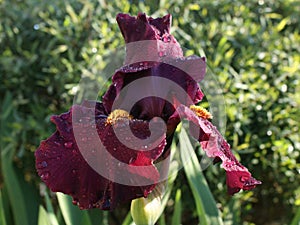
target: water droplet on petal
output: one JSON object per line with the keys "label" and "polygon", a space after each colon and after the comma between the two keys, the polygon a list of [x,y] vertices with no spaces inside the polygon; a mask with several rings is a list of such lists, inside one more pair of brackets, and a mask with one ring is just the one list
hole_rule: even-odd
{"label": "water droplet on petal", "polygon": [[50,173],[48,172],[46,172],[42,174],[41,177],[43,180],[47,180],[49,177]]}
{"label": "water droplet on petal", "polygon": [[134,157],[131,157],[129,160],[128,164],[130,164],[134,161]]}
{"label": "water droplet on petal", "polygon": [[170,37],[163,37],[163,42],[168,43],[166,42],[170,42]]}
{"label": "water droplet on petal", "polygon": [[47,163],[46,161],[43,161],[41,164],[42,167],[45,168],[46,168],[48,164]]}
{"label": "water droplet on petal", "polygon": [[73,144],[72,142],[65,142],[64,145],[66,148],[72,148]]}
{"label": "water droplet on petal", "polygon": [[55,141],[54,140],[54,144],[58,146],[62,146],[61,145],[59,142]]}
{"label": "water droplet on petal", "polygon": [[248,180],[250,179],[247,177],[242,176],[241,178],[240,176],[240,181],[243,182],[247,181]]}
{"label": "water droplet on petal", "polygon": [[109,199],[105,199],[102,205],[102,208],[105,209],[109,209],[110,207],[110,200]]}
{"label": "water droplet on petal", "polygon": [[77,205],[78,201],[77,200],[73,200],[72,203],[75,205]]}
{"label": "water droplet on petal", "polygon": [[38,168],[43,169],[41,168],[46,168],[48,164],[47,163],[46,161],[43,161],[37,164],[37,166]]}
{"label": "water droplet on petal", "polygon": [[135,31],[138,33],[140,32],[140,29],[138,28],[137,27]]}

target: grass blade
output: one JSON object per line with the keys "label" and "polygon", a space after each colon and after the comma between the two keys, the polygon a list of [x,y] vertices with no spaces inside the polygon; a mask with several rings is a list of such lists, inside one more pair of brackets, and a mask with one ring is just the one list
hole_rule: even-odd
{"label": "grass blade", "polygon": [[6,221],[6,217],[4,211],[4,207],[2,199],[2,191],[0,188],[0,225],[7,225]]}
{"label": "grass blade", "polygon": [[123,225],[129,225],[133,222],[130,211],[129,212],[125,218],[122,224]]}
{"label": "grass blade", "polygon": [[26,211],[26,206],[24,198],[24,195],[16,174],[13,168],[12,162],[12,158],[14,153],[15,147],[13,143],[12,143],[10,144],[9,144],[2,150],[1,155],[2,167],[2,171],[5,183],[5,185],[7,188],[8,195],[11,207],[13,212],[14,220],[16,225],[29,225],[27,212]]}
{"label": "grass blade", "polygon": [[[66,225],[92,225],[88,214],[87,211],[83,211],[81,210],[76,206],[72,204],[72,200],[70,196],[61,193],[57,193],[57,196],[59,204],[63,217],[65,221]],[[99,221],[99,225],[100,223],[102,221]]]}
{"label": "grass blade", "polygon": [[181,223],[181,215],[182,211],[181,198],[181,191],[179,188],[176,192],[175,200],[175,204],[174,211],[172,219],[172,225],[180,225]]}
{"label": "grass blade", "polygon": [[190,186],[195,200],[198,215],[201,225],[219,225],[223,224],[218,208],[216,207],[216,203],[212,195],[205,178],[201,170],[201,167],[198,160],[186,131],[182,128],[179,134],[180,147],[181,151],[180,150],[182,160],[184,164],[184,169]]}
{"label": "grass blade", "polygon": [[38,224],[39,225],[52,225],[49,218],[47,213],[43,206],[40,206],[39,209]]}
{"label": "grass blade", "polygon": [[13,113],[14,110],[13,105],[12,95],[8,92],[7,92],[3,101],[1,105],[2,105],[0,121],[0,132],[2,135],[0,139],[1,161],[1,167],[4,180],[4,185],[6,189],[9,201],[13,214],[15,225],[30,225],[28,218],[26,200],[25,202],[24,194],[19,181],[20,181],[13,166],[13,158],[16,148],[17,141],[16,143],[18,133],[13,130],[10,126],[14,120]]}
{"label": "grass blade", "polygon": [[300,207],[299,207],[296,213],[296,214],[293,219],[291,223],[291,225],[300,225]]}
{"label": "grass blade", "polygon": [[49,220],[51,223],[51,225],[59,225],[59,224],[56,217],[51,201],[47,192],[45,190],[45,199],[47,212]]}
{"label": "grass blade", "polygon": [[101,221],[102,223],[103,219],[103,213],[105,212],[97,208],[94,209],[92,209],[88,210],[89,217],[91,221],[91,224],[94,225],[99,225]]}

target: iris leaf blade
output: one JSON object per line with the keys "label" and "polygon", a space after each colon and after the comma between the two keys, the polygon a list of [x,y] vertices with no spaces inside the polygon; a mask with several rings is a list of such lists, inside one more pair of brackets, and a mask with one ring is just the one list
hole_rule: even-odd
{"label": "iris leaf blade", "polygon": [[182,206],[181,203],[181,189],[178,189],[176,192],[175,199],[175,203],[174,212],[172,218],[172,225],[180,225],[181,223]]}
{"label": "iris leaf blade", "polygon": [[223,224],[220,214],[215,201],[210,190],[205,178],[202,172],[200,164],[198,160],[186,131],[182,128],[179,134],[180,147],[181,151],[180,150],[182,160],[184,164],[184,170],[186,174],[187,178],[193,194],[197,209],[197,212],[201,225],[219,225]]}
{"label": "iris leaf blade", "polygon": [[0,225],[7,225],[5,213],[4,206],[2,199],[3,199],[2,196],[2,191],[0,188]]}
{"label": "iris leaf blade", "polygon": [[48,216],[48,214],[43,206],[40,206],[39,211],[38,221],[38,225],[52,225]]}
{"label": "iris leaf blade", "polygon": [[78,207],[73,205],[71,197],[61,193],[57,193],[57,197],[58,201],[63,217],[65,221],[66,225],[92,225],[88,214],[87,211],[81,211]]}
{"label": "iris leaf blade", "polygon": [[13,101],[12,96],[10,92],[6,92],[6,94],[2,103],[0,122],[0,131],[2,136],[0,138],[1,164],[1,168],[4,180],[4,184],[12,211],[14,220],[16,225],[29,225],[29,219],[27,211],[27,206],[25,203],[24,191],[21,187],[17,174],[13,165],[13,157],[15,153],[16,147],[16,140],[17,133],[12,132],[14,131],[10,125],[14,120],[14,112]]}

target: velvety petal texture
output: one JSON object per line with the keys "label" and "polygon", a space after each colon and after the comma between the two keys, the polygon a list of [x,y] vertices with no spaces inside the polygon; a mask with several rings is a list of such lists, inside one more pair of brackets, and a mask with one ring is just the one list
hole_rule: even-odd
{"label": "velvety petal texture", "polygon": [[[140,59],[143,59],[142,53],[149,58],[154,59],[153,61],[157,61],[156,58],[166,56],[171,57],[182,57],[183,55],[182,49],[177,41],[170,33],[171,20],[172,18],[170,14],[160,18],[153,19],[152,17],[148,17],[143,13],[139,13],[136,18],[126,14],[119,13],[116,18],[120,29],[124,38],[126,44],[126,51],[127,55],[125,60],[126,64],[130,64],[136,62]],[[136,44],[128,44],[133,42]]]}
{"label": "velvety petal texture", "polygon": [[[116,72],[112,79],[113,83],[103,97],[103,102],[105,107],[108,112],[111,112],[114,104],[119,108],[123,108],[122,104],[127,103],[138,93],[145,96],[152,96],[149,98],[145,98],[138,101],[129,109],[136,118],[148,120],[156,116],[162,117],[166,121],[168,117],[172,115],[175,108],[181,104],[188,105],[198,103],[204,96],[196,80],[201,80],[205,73],[205,63],[202,58],[188,58],[186,59],[179,59],[173,62],[174,65],[178,63],[177,67],[173,66],[172,64],[160,63],[151,64],[151,67],[142,68],[138,65],[125,66]],[[127,85],[131,85],[128,91],[121,93]],[[135,68],[141,68],[138,70]],[[183,90],[180,92],[177,90]]]}
{"label": "velvety petal texture", "polygon": [[[113,83],[103,97],[103,103],[107,112],[110,113],[114,104],[120,105],[120,102],[126,102],[139,91],[131,87],[131,93],[125,95],[120,93],[125,86],[142,78],[149,77],[153,77],[152,81],[148,79],[147,85],[142,85],[139,83],[135,85],[136,89],[141,86],[144,88],[143,93],[151,97],[155,93],[160,96],[157,96],[139,101],[131,110],[134,116],[143,119],[150,119],[156,116],[160,116],[165,120],[172,114],[179,103],[187,105],[198,103],[203,97],[203,95],[198,84],[204,77],[206,68],[205,59],[196,56],[184,57],[180,46],[176,40],[170,33],[171,15],[167,15],[161,18],[154,19],[141,13],[137,17],[133,17],[126,14],[118,14],[117,19],[120,28],[126,43],[126,55],[125,64],[121,69],[117,70],[112,79]],[[184,93],[176,96],[178,87],[167,85],[168,81],[172,82],[182,88]],[[165,82],[162,78],[169,80]]]}
{"label": "velvety petal texture", "polygon": [[228,193],[232,195],[238,192],[242,189],[245,190],[249,190],[256,187],[256,185],[262,184],[261,182],[253,178],[251,174],[246,167],[243,166],[236,158],[231,151],[230,146],[222,136],[214,125],[208,120],[204,118],[200,117],[193,111],[189,107],[183,106],[178,107],[176,112],[170,118],[169,123],[170,125],[174,123],[177,124],[178,120],[185,119],[190,120],[190,131],[191,135],[199,141],[203,150],[204,150],[207,156],[210,157],[215,158],[222,161],[222,166],[226,172],[227,184],[228,189]]}
{"label": "velvety petal texture", "polygon": [[[107,115],[103,114],[103,108],[101,104],[97,102],[96,108],[89,108],[89,102],[82,105],[74,105],[69,112],[56,116],[52,116],[51,121],[55,123],[57,127],[57,131],[47,140],[43,141],[35,153],[36,161],[36,166],[38,173],[42,179],[53,192],[62,192],[73,197],[73,203],[78,205],[83,209],[93,208],[108,209],[114,209],[119,203],[128,201],[142,196],[146,197],[153,189],[159,178],[159,174],[152,162],[161,155],[166,143],[163,132],[157,131],[158,136],[153,142],[155,145],[152,150],[146,151],[130,149],[120,142],[115,133],[118,132],[120,136],[129,136],[123,133],[124,124],[128,123],[131,130],[136,137],[140,139],[145,139],[150,136],[149,126],[149,122],[134,119],[125,121],[122,119],[118,120],[113,124],[106,124]],[[120,162],[128,164],[126,173],[131,177],[148,179],[151,184],[142,186],[130,185],[126,185],[115,182],[114,176],[124,176],[117,167]],[[99,167],[106,168],[109,172],[109,178],[96,171]],[[110,154],[116,160],[117,164],[103,157],[105,152]],[[147,169],[133,170],[139,166],[147,166]],[[104,146],[99,146],[99,137]],[[123,129],[115,128],[119,126]],[[133,140],[128,140],[134,144]],[[77,134],[73,135],[76,130]]]}

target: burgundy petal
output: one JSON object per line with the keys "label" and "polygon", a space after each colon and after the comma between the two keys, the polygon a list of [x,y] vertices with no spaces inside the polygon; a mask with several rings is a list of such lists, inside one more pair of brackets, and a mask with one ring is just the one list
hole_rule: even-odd
{"label": "burgundy petal", "polygon": [[218,158],[222,160],[222,166],[225,170],[227,179],[228,193],[232,195],[242,189],[247,190],[257,187],[255,186],[262,183],[261,182],[253,178],[251,174],[246,167],[243,166],[236,158],[231,151],[228,143],[227,143],[214,125],[206,119],[199,117],[191,110],[185,106],[180,106],[174,114],[170,119],[169,124],[179,121],[179,117],[188,119],[191,123],[190,127],[191,133],[195,138],[199,140],[202,148],[206,153],[208,157]]}
{"label": "burgundy petal", "polygon": [[[143,196],[146,197],[153,189],[159,178],[159,174],[152,162],[160,156],[165,146],[165,139],[161,131],[157,130],[157,135],[152,138],[152,150],[148,151],[130,149],[120,142],[116,136],[115,132],[126,138],[128,134],[124,134],[124,121],[121,120],[112,125],[105,123],[107,115],[99,113],[105,108],[99,103],[85,102],[82,106],[74,105],[69,112],[57,116],[53,116],[51,120],[56,124],[57,130],[51,137],[41,143],[35,154],[36,158],[36,167],[42,179],[53,192],[62,192],[72,196],[74,204],[78,204],[82,209],[93,208],[110,209],[114,209],[119,203]],[[111,160],[104,157],[104,153],[108,154],[119,163],[123,163],[127,169],[126,174],[133,179],[138,179],[149,180],[149,184],[140,186],[136,185],[124,184],[115,182],[117,177],[124,174],[116,167],[120,166]],[[150,137],[149,123],[139,120],[130,120],[129,127],[133,134],[140,140],[146,139]],[[108,176],[104,176],[99,172],[99,168],[105,168]],[[99,146],[99,143],[103,143],[104,147]],[[93,104],[98,109],[92,108]]]}
{"label": "burgundy petal", "polygon": [[148,22],[148,19],[145,14],[141,13],[139,13],[137,17],[133,17],[127,14],[123,14],[121,13],[117,15],[116,19],[118,23],[120,29],[124,38],[126,43],[137,41],[146,40],[157,40],[159,35],[159,31]]}
{"label": "burgundy petal", "polygon": [[[205,59],[195,56],[183,57],[180,46],[172,35],[170,35],[171,15],[167,15],[161,18],[153,19],[140,12],[136,18],[126,14],[117,14],[117,20],[126,43],[126,54],[125,65],[116,72],[112,79],[113,83],[103,97],[103,104],[107,112],[111,112],[114,104],[119,108],[124,108],[128,111],[130,110],[136,118],[144,119],[148,120],[156,116],[162,117],[166,121],[173,114],[174,110],[179,104],[189,105],[198,103],[204,96],[198,84],[204,77],[206,68]],[[143,85],[139,84],[131,88],[130,93],[120,95],[121,90],[127,85],[141,78],[146,77],[165,78],[177,85],[177,87],[171,87],[158,79],[153,79],[148,83]],[[130,108],[124,106],[131,98],[141,91],[145,99],[138,99],[135,105]],[[138,88],[142,86],[144,89],[139,92]],[[149,42],[144,42],[148,40],[153,40]],[[182,88],[183,92],[178,90]]]}
{"label": "burgundy petal", "polygon": [[171,15],[167,15],[161,18],[152,19],[154,18],[148,17],[144,13],[139,13],[137,17],[133,17],[127,14],[119,13],[116,18],[120,29],[125,40],[126,46],[126,58],[125,60],[126,64],[130,64],[143,61],[158,61],[158,59],[165,56],[175,58],[179,58],[183,57],[182,49],[174,37],[170,33]]}
{"label": "burgundy petal", "polygon": [[[118,70],[113,77],[113,83],[103,97],[103,101],[106,111],[110,112],[113,104],[117,105],[119,109],[125,104],[131,101],[137,96],[145,96],[145,99],[137,101],[133,108],[126,109],[128,110],[132,110],[134,116],[141,119],[150,119],[156,116],[166,119],[173,114],[175,108],[181,104],[188,105],[198,103],[204,96],[200,89],[198,82],[203,79],[205,72],[205,62],[203,58],[197,57],[189,57],[184,59],[170,60],[166,63],[142,63],[144,66],[136,64],[125,66]],[[129,90],[120,94],[123,89],[130,84]],[[173,107],[168,106],[170,103]],[[144,78],[144,82],[141,78]]]}

